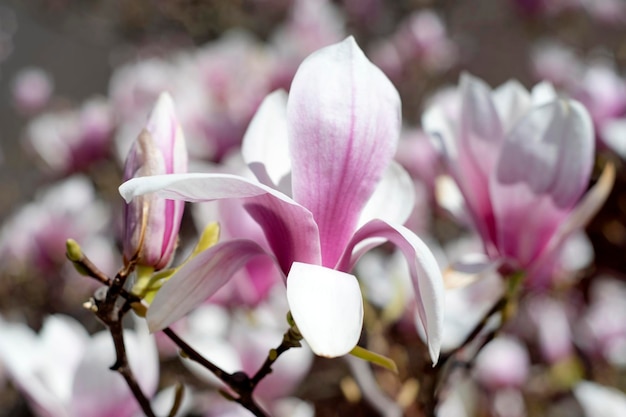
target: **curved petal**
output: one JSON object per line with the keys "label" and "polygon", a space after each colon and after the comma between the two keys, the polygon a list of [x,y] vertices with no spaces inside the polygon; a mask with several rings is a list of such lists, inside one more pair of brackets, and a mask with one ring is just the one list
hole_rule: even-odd
{"label": "curved petal", "polygon": [[422,240],[408,229],[400,225],[395,225],[379,220],[373,220],[357,231],[347,248],[337,268],[341,270],[351,270],[358,259],[365,251],[371,248],[366,246],[354,251],[355,247],[362,241],[383,238],[393,243],[401,250],[407,261],[417,303],[418,314],[426,333],[431,359],[436,363],[438,359],[442,340],[445,299],[445,292],[443,280],[438,264],[432,253]]}
{"label": "curved petal", "polygon": [[229,280],[235,272],[256,256],[267,255],[259,245],[249,240],[232,240],[214,246],[202,252],[186,263],[166,282],[156,295],[148,310],[147,319],[149,327],[152,332],[163,329],[184,316],[211,296]]}
{"label": "curved petal", "polygon": [[380,219],[395,223],[402,224],[408,219],[415,205],[415,187],[411,178],[406,170],[396,161],[392,161],[375,190],[372,196],[367,202],[361,213],[358,225],[359,227],[371,220],[376,219]]}
{"label": "curved petal", "polygon": [[616,417],[625,415],[626,411],[626,397],[623,392],[613,387],[609,387],[588,381],[582,381],[573,388],[574,395],[580,404],[584,412],[587,417]]}
{"label": "curved petal", "polygon": [[313,351],[318,355],[328,357],[337,357],[347,354],[356,346],[361,333],[363,317],[363,306],[361,292],[355,276],[349,274],[320,266],[295,262],[292,267],[287,280],[287,297],[293,318],[297,325],[299,330]]}
{"label": "curved petal", "polygon": [[241,151],[245,162],[253,172],[260,182],[273,188],[278,189],[282,179],[291,172],[291,165],[288,145],[286,108],[287,104],[287,93],[283,90],[277,90],[269,95],[264,99],[250,123],[243,139]]}
{"label": "curved petal", "polygon": [[317,264],[321,263],[321,256],[318,230],[312,215],[309,211],[285,195],[269,187],[238,176],[223,174],[209,174],[193,173],[133,178],[120,186],[120,192],[127,201],[136,196],[156,191],[160,197],[196,202],[237,198],[245,198],[245,207],[262,228],[284,274],[286,275],[293,261],[297,261]]}
{"label": "curved petal", "polygon": [[491,95],[491,90],[488,85],[481,80],[464,73],[459,84],[462,96],[461,115],[458,137],[458,158],[452,171],[470,211],[476,228],[487,244],[495,241],[495,231],[493,221],[493,211],[489,198],[489,180],[496,165],[504,137],[502,125]]}
{"label": "curved petal", "polygon": [[365,57],[353,38],[349,37],[342,42],[322,49],[309,56],[300,66],[294,78],[290,92],[287,111],[292,169],[293,198],[311,211],[319,227],[322,251],[323,265],[330,266],[335,264],[355,229],[361,212],[395,153],[401,125],[400,100],[398,93],[386,76]]}

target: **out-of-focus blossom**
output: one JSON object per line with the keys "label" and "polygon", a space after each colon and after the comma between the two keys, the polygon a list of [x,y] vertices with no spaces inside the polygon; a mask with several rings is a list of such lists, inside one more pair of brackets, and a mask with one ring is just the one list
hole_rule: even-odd
{"label": "out-of-focus blossom", "polygon": [[95,98],[84,103],[80,109],[46,113],[37,117],[30,122],[26,131],[26,144],[44,163],[49,170],[58,175],[65,175],[90,168],[109,154],[109,148],[114,128],[110,107],[104,99]]}
{"label": "out-of-focus blossom", "polygon": [[529,374],[530,362],[529,356],[525,347],[517,340],[511,337],[501,336],[488,343],[480,352],[477,357],[474,370],[474,374],[479,382],[484,386],[492,390],[507,388],[518,388],[523,386]]}
{"label": "out-of-focus blossom", "polygon": [[347,35],[344,28],[345,23],[335,5],[327,0],[294,0],[290,14],[285,24],[276,30],[271,39],[271,43],[276,52],[279,62],[274,87],[287,88],[291,82],[293,75],[303,59],[313,52],[321,48],[340,41]]}
{"label": "out-of-focus blossom", "polygon": [[12,84],[12,92],[14,104],[19,111],[25,114],[32,114],[44,108],[49,101],[53,91],[53,81],[51,77],[47,72],[40,68],[24,68],[14,78]]}
{"label": "out-of-focus blossom", "polygon": [[[415,235],[401,225],[408,215],[412,205],[407,205],[407,191],[397,177],[397,168],[389,169],[400,131],[400,103],[397,91],[379,69],[370,63],[351,37],[342,42],[323,49],[311,55],[300,67],[292,84],[286,110],[275,95],[270,95],[264,104],[282,110],[288,135],[267,136],[267,123],[254,123],[255,131],[245,137],[247,141],[254,141],[246,155],[247,162],[261,182],[250,181],[242,177],[219,174],[194,174],[138,178],[121,185],[120,192],[127,199],[157,190],[161,196],[195,201],[240,198],[247,211],[263,229],[274,259],[287,279],[287,294],[294,319],[306,341],[317,354],[333,357],[348,353],[356,344],[360,336],[363,314],[361,293],[355,277],[348,273],[363,253],[387,240],[399,246],[408,260],[420,318],[425,328],[433,361],[438,357],[442,319],[443,286],[437,264],[425,244]],[[161,289],[148,312],[148,320],[153,329],[159,329],[183,316],[217,290],[247,261],[260,255],[269,255],[258,244],[247,240],[230,240],[216,245],[186,264]],[[274,162],[279,162],[279,171],[291,172],[291,197],[277,190],[280,178],[272,177]],[[288,138],[289,144],[275,142],[280,137]],[[278,110],[267,114],[281,114]]]}
{"label": "out-of-focus blossom", "polygon": [[585,64],[573,51],[558,43],[541,44],[534,52],[532,58],[535,72],[538,79],[549,80],[566,93],[581,102],[589,111],[595,127],[598,144],[602,147],[608,147],[624,158],[626,154],[626,82],[609,59],[596,59]]}
{"label": "out-of-focus blossom", "polygon": [[[125,206],[124,258],[127,262],[137,256],[137,264],[160,270],[168,265],[177,245],[179,228],[183,213],[184,205],[183,201],[166,200],[153,195],[147,195],[136,199]],[[145,176],[180,173],[187,172],[187,153],[184,137],[176,116],[172,99],[167,93],[163,93],[158,100],[144,130],[140,133],[127,158],[124,171],[124,180]]]}
{"label": "out-of-focus blossom", "polygon": [[[225,34],[218,40],[193,50],[181,50],[168,59],[156,57],[120,67],[114,72],[109,85],[109,94],[120,125],[116,141],[117,153],[123,158],[127,153],[135,131],[139,130],[148,111],[157,98],[161,91],[169,91],[176,103],[178,116],[185,135],[191,158],[219,161],[232,149],[239,145],[246,127],[263,98],[274,86],[275,74],[281,67],[269,49],[249,34],[239,31],[233,31]],[[291,81],[292,72],[286,77]]]}
{"label": "out-of-focus blossom", "polygon": [[414,71],[414,66],[418,65],[430,72],[444,71],[456,62],[456,45],[449,39],[444,23],[435,12],[428,10],[421,10],[413,13],[404,21],[390,39],[382,41],[376,45],[372,51],[373,62],[381,68],[390,78],[397,80]]}
{"label": "out-of-focus blossom", "polygon": [[617,366],[626,366],[626,306],[624,302],[626,295],[626,285],[622,282],[606,277],[598,277],[593,280],[590,292],[590,306],[578,322],[576,327],[577,343],[595,357],[600,357]]}
{"label": "out-of-focus blossom", "polygon": [[613,168],[608,166],[602,179],[582,200],[581,197],[589,184],[595,149],[592,123],[589,114],[581,104],[576,101],[558,98],[550,85],[540,84],[530,94],[519,83],[511,81],[492,91],[484,82],[468,75],[463,75],[459,91],[459,112],[450,112],[451,108],[431,107],[423,117],[424,129],[442,141],[450,171],[462,194],[471,220],[484,242],[486,254],[493,260],[505,263],[506,269],[525,271],[529,285],[549,286],[552,272],[557,268],[564,242],[574,233],[584,226],[604,202],[612,186],[614,175]]}
{"label": "out-of-focus blossom", "polygon": [[531,299],[526,301],[526,309],[531,319],[536,327],[536,335],[540,350],[544,360],[549,364],[553,364],[566,359],[573,354],[572,335],[569,321],[565,307],[562,303],[545,295],[538,295]]}
{"label": "out-of-focus blossom", "polygon": [[[59,315],[47,317],[39,334],[22,324],[0,322],[0,328],[3,336],[0,340],[0,360],[4,363],[17,387],[24,393],[34,413],[41,417],[122,417],[134,415],[138,408],[137,402],[121,376],[109,370],[115,359],[115,352],[109,332],[104,331],[90,336],[80,324],[69,317]],[[158,379],[158,365],[155,346],[151,337],[144,328],[136,331],[126,330],[124,335],[130,364],[133,369],[142,370],[135,373],[138,382],[148,396],[156,390]]]}
{"label": "out-of-focus blossom", "polygon": [[84,251],[97,258],[103,271],[114,271],[114,264],[112,242],[108,241],[105,231],[110,219],[110,212],[108,206],[98,199],[92,185],[85,176],[73,176],[42,191],[36,196],[34,201],[23,206],[4,222],[0,235],[0,256],[5,270],[22,270],[26,268],[34,268],[45,276],[56,277],[52,272],[67,264],[65,253],[65,243],[68,238],[73,238],[80,242]]}
{"label": "out-of-focus blossom", "polygon": [[531,52],[531,66],[536,79],[547,81],[558,87],[567,87],[579,82],[583,68],[582,64],[574,51],[568,48],[563,44],[552,41],[542,41],[537,44]]}
{"label": "out-of-focus blossom", "polygon": [[580,404],[585,414],[585,417],[620,417],[626,414],[626,395],[622,392],[615,388],[605,386],[589,381],[582,381],[574,387],[573,391],[576,398]]}

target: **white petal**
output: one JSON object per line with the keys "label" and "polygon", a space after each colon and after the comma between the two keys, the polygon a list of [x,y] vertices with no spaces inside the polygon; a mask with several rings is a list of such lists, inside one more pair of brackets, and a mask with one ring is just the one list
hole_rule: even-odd
{"label": "white petal", "polygon": [[283,90],[277,90],[267,96],[261,104],[250,124],[245,134],[242,145],[242,152],[243,158],[260,182],[276,189],[283,178],[291,172],[291,165],[288,142],[286,113],[287,95]]}
{"label": "white petal", "polygon": [[384,173],[381,182],[379,183],[372,196],[366,204],[361,214],[358,225],[360,227],[369,221],[375,219],[380,219],[395,223],[402,224],[407,220],[413,209],[415,202],[415,189],[411,178],[406,170],[396,161],[392,161]]}
{"label": "white petal", "polygon": [[356,345],[359,339],[362,327],[363,313],[363,306],[361,292],[355,276],[349,274],[320,266],[295,262],[292,266],[287,279],[287,296],[292,315],[301,333],[313,351],[318,355],[328,357],[337,357],[349,353]]}

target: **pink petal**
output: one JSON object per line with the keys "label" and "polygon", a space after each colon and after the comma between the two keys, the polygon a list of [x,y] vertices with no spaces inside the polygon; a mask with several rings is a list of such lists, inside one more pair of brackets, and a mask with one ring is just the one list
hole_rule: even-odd
{"label": "pink petal", "polygon": [[184,316],[211,296],[227,282],[238,270],[255,257],[262,255],[267,255],[260,246],[250,240],[231,240],[212,247],[202,252],[182,266],[163,286],[157,294],[148,310],[147,319],[149,327],[152,332],[163,329]]}
{"label": "pink petal", "polygon": [[458,137],[458,156],[457,165],[454,169],[453,174],[464,196],[477,229],[486,242],[491,244],[495,239],[492,208],[489,199],[489,179],[495,167],[504,137],[502,125],[491,95],[491,88],[481,80],[464,73],[459,84],[462,93],[461,116]]}
{"label": "pink petal", "polygon": [[286,276],[293,261],[298,261],[319,264],[321,258],[317,226],[311,213],[285,195],[271,188],[238,176],[223,174],[201,174],[195,173],[135,178],[121,185],[120,192],[127,201],[136,196],[156,191],[160,197],[195,202],[237,198],[243,198],[244,207],[262,228],[283,272]]}
{"label": "pink petal", "polygon": [[361,292],[357,280],[353,275],[320,266],[295,262],[292,267],[287,280],[287,296],[291,312],[300,332],[311,348],[318,355],[328,357],[335,357],[342,356],[350,352],[356,345],[361,334],[363,315],[363,308]]}
{"label": "pink petal", "polygon": [[421,239],[408,229],[400,225],[395,225],[379,220],[373,220],[365,225],[355,233],[338,265],[338,270],[351,270],[358,259],[369,247],[365,246],[353,251],[356,246],[367,239],[375,242],[379,239],[383,238],[395,244],[402,252],[407,260],[417,303],[418,314],[426,333],[431,359],[436,363],[440,350],[443,330],[445,290],[442,276],[436,260],[431,252]]}
{"label": "pink petal", "polygon": [[292,167],[293,198],[312,212],[320,231],[323,265],[330,266],[335,264],[355,229],[361,211],[373,192],[394,154],[400,130],[400,101],[398,93],[386,76],[366,58],[351,36],[342,42],[322,49],[309,56],[300,66],[293,81],[290,92],[287,111]]}
{"label": "pink petal", "polygon": [[498,245],[504,255],[517,260],[523,268],[541,253],[555,231],[587,186],[592,166],[594,151],[594,140],[590,118],[582,106],[576,102],[559,100],[534,109],[525,116],[508,137],[502,149],[501,157],[489,187],[498,227]]}

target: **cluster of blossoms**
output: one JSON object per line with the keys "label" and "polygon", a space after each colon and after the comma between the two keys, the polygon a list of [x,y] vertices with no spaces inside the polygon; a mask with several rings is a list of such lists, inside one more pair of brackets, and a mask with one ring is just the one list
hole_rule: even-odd
{"label": "cluster of blossoms", "polygon": [[[626,396],[606,384],[610,377],[618,378],[626,363],[626,286],[611,276],[590,272],[594,254],[585,229],[610,195],[617,171],[613,163],[596,163],[596,154],[609,148],[623,157],[622,118],[626,112],[626,86],[615,70],[578,63],[566,73],[551,68],[553,56],[539,53],[534,64],[543,81],[529,90],[514,79],[494,88],[475,76],[462,74],[458,85],[432,93],[421,114],[421,128],[403,118],[401,94],[416,73],[436,75],[453,67],[459,52],[438,15],[428,10],[409,14],[387,40],[373,42],[366,53],[346,31],[338,9],[330,3],[296,0],[285,23],[263,44],[244,33],[231,33],[203,47],[120,67],[111,78],[109,97],[88,100],[80,109],[45,111],[54,86],[48,76],[32,69],[15,79],[14,96],[19,112],[34,115],[25,133],[25,144],[61,182],[43,191],[5,222],[0,233],[0,254],[6,275],[17,287],[33,274],[47,282],[43,302],[57,310],[82,304],[108,328],[90,335],[80,323],[64,314],[22,319],[15,312],[0,316],[0,385],[12,380],[36,416],[303,416],[327,415],[307,383],[330,380],[344,400],[382,415],[511,416],[577,414],[589,416],[626,414]],[[376,2],[345,2],[346,12],[361,25],[373,20],[384,6]],[[103,178],[114,160],[125,161],[112,184],[87,177]],[[436,230],[435,221],[455,228],[453,238]],[[342,376],[317,373],[325,362]],[[116,194],[117,206],[107,206],[102,195]],[[93,277],[102,287],[76,284]],[[26,319],[39,325],[38,333],[22,322]]]}

